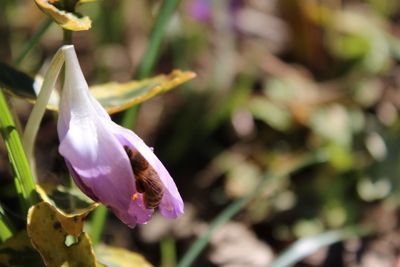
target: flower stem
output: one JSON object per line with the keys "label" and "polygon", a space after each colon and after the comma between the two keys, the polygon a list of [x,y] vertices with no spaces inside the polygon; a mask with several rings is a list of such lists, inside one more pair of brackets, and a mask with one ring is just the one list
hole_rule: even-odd
{"label": "flower stem", "polygon": [[24,151],[20,137],[17,131],[3,93],[0,89],[0,131],[5,144],[13,172],[14,176],[14,180],[21,207],[24,212],[27,212],[28,208],[36,202],[37,197],[35,193],[35,185],[29,164]]}
{"label": "flower stem", "polygon": [[63,43],[64,45],[68,45],[72,44],[72,31],[64,29],[63,30]]}
{"label": "flower stem", "polygon": [[31,39],[27,42],[22,51],[19,55],[15,61],[15,65],[18,66],[22,63],[23,60],[31,50],[40,40],[44,34],[49,28],[51,25],[53,20],[50,18],[48,18],[40,25],[38,29],[34,34]]}
{"label": "flower stem", "polygon": [[161,266],[166,267],[171,267],[176,266],[176,246],[174,238],[170,236],[167,236],[162,239],[160,244],[161,258]]}
{"label": "flower stem", "polygon": [[34,142],[36,138],[38,130],[51,94],[62,66],[64,62],[64,56],[61,47],[54,56],[46,73],[44,79],[40,92],[37,99],[36,103],[33,108],[27,123],[23,136],[23,142],[28,159],[32,163],[33,152],[34,148]]}

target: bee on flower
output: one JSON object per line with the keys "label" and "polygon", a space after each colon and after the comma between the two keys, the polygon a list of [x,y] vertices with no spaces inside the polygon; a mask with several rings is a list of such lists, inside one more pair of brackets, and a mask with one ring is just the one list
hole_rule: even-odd
{"label": "bee on flower", "polygon": [[59,151],[64,158],[71,175],[79,188],[87,195],[94,200],[102,203],[110,208],[120,220],[130,227],[148,222],[156,207],[164,217],[173,219],[183,213],[184,206],[183,201],[171,176],[152,150],[132,131],[122,127],[112,121],[110,117],[97,100],[91,95],[81,69],[73,46],[63,46],[65,58],[65,80],[61,97],[57,129],[60,142]]}

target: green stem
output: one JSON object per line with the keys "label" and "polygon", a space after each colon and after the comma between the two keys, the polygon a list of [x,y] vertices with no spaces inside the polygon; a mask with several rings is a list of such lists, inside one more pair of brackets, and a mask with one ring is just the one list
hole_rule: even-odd
{"label": "green stem", "polygon": [[16,232],[14,227],[9,219],[6,215],[2,207],[0,205],[0,241],[3,242],[14,235],[15,233]]}
{"label": "green stem", "polygon": [[136,124],[137,117],[140,109],[140,104],[138,104],[126,110],[123,116],[121,123],[122,126],[126,128],[133,129]]}
{"label": "green stem", "polygon": [[92,217],[89,231],[89,235],[91,239],[93,245],[97,245],[100,242],[105,224],[108,211],[106,207],[102,205],[98,206],[93,213]]}
{"label": "green stem", "polygon": [[20,137],[15,127],[15,124],[10,113],[2,90],[0,90],[0,128],[1,134],[4,140],[11,166],[13,171],[16,188],[23,211],[27,212],[28,208],[36,202],[35,185],[29,164],[24,151]]}
{"label": "green stem", "polygon": [[253,192],[239,199],[232,203],[219,214],[211,223],[209,227],[205,233],[195,241],[182,258],[178,263],[177,267],[187,267],[191,265],[197,257],[203,250],[206,246],[210,238],[215,231],[222,225],[227,222],[257,196],[267,187],[267,183],[275,182],[282,179],[299,170],[309,165],[324,162],[326,161],[326,156],[322,154],[317,153],[316,155],[311,155],[310,157],[306,157],[303,161],[288,170],[283,171],[279,173],[270,174],[266,174],[263,178],[259,186],[256,187]]}
{"label": "green stem", "polygon": [[[164,0],[160,8],[160,10],[153,26],[150,36],[150,40],[146,50],[142,59],[137,72],[135,76],[136,79],[142,79],[150,75],[154,67],[158,57],[162,41],[163,38],[170,19],[181,1],[182,0]],[[122,119],[121,125],[127,128],[133,128],[139,108],[139,106],[135,106],[126,111]]]}
{"label": "green stem", "polygon": [[176,266],[176,246],[175,241],[171,236],[167,236],[161,240],[160,248],[161,252],[161,266],[164,267],[172,267]]}
{"label": "green stem", "polygon": [[63,43],[64,45],[68,45],[72,44],[72,31],[64,29],[63,30]]}
{"label": "green stem", "polygon": [[55,85],[58,76],[62,66],[64,62],[64,55],[60,47],[59,49],[53,58],[47,71],[44,77],[43,83],[37,99],[36,103],[33,108],[27,123],[23,136],[23,142],[28,159],[32,164],[34,146],[34,142],[42,119],[44,114],[52,91]]}
{"label": "green stem", "polygon": [[40,40],[44,34],[49,28],[51,26],[53,19],[49,18],[42,23],[32,37],[26,44],[22,50],[22,51],[15,61],[15,66],[19,66],[26,57],[31,50]]}

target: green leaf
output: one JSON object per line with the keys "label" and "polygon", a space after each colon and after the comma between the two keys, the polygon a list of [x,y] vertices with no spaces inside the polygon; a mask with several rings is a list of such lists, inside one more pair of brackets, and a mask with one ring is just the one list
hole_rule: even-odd
{"label": "green leaf", "polygon": [[22,145],[20,137],[10,112],[2,91],[0,91],[0,133],[4,141],[8,155],[8,156],[14,176],[15,187],[19,198],[20,204],[24,212],[27,212],[30,205],[36,203],[36,199],[35,185],[29,164]]}
{"label": "green leaf", "polygon": [[0,86],[7,91],[7,93],[18,96],[23,98],[27,98],[32,99],[36,98],[36,94],[34,88],[34,79],[22,72],[17,70],[10,66],[0,62]]}
{"label": "green leaf", "polygon": [[83,221],[87,214],[83,214],[69,217],[59,211],[47,202],[42,202],[33,206],[29,209],[27,229],[29,238],[30,238],[35,249],[39,252],[47,266],[75,266],[90,267],[97,266],[97,262],[89,239],[86,233],[82,232]]}
{"label": "green leaf", "polygon": [[314,253],[321,248],[341,241],[359,237],[370,233],[370,231],[362,227],[351,227],[342,229],[330,231],[311,237],[304,238],[297,241],[269,265],[268,267],[285,267],[292,266],[300,261],[306,257]]}
{"label": "green leaf", "polygon": [[87,30],[91,28],[91,21],[89,17],[80,15],[76,13],[72,13],[60,8],[65,5],[58,4],[63,1],[55,0],[35,0],[36,4],[38,5],[40,9],[51,17],[61,26],[65,29],[73,31],[80,31]]}
{"label": "green leaf", "polygon": [[15,229],[11,221],[6,214],[3,209],[1,205],[0,206],[0,241],[3,242],[13,236],[15,232]]}
{"label": "green leaf", "polygon": [[36,267],[43,267],[45,266],[41,258],[39,253],[33,248],[30,240],[25,230],[18,233],[4,243],[0,245],[0,266],[6,266],[23,267],[27,266]]}
{"label": "green leaf", "polygon": [[106,223],[108,212],[108,208],[102,205],[99,205],[94,211],[91,217],[88,228],[88,233],[94,246],[95,246],[100,242],[103,232],[104,227]]}
{"label": "green leaf", "polygon": [[143,256],[137,253],[129,251],[125,249],[108,246],[101,245],[96,248],[96,254],[98,261],[105,265],[109,267],[129,267],[133,266],[138,267],[151,267],[152,265],[148,262],[147,262]]}

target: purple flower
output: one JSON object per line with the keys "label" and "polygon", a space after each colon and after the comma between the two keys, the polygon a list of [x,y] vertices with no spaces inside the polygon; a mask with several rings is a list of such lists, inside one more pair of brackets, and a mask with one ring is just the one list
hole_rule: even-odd
{"label": "purple flower", "polygon": [[194,19],[205,22],[209,20],[211,16],[211,6],[212,4],[210,0],[193,0],[191,1],[190,1],[187,8],[188,12]]}
{"label": "purple flower", "polygon": [[150,148],[133,132],[114,123],[104,109],[90,93],[82,72],[73,46],[63,46],[65,57],[65,80],[60,103],[58,125],[58,134],[60,141],[59,152],[64,157],[71,174],[79,188],[89,197],[106,205],[113,211],[118,218],[130,227],[148,222],[153,213],[154,208],[158,207],[162,215],[168,218],[174,218],[183,213],[183,201],[172,178],[166,169]]}

